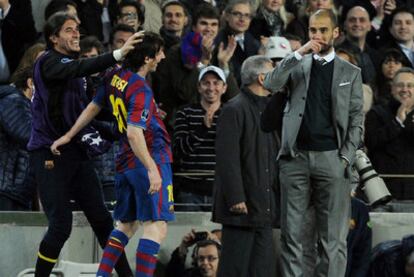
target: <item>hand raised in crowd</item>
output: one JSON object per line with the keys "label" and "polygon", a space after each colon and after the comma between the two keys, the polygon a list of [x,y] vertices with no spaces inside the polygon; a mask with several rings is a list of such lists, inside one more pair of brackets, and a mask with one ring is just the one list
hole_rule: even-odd
{"label": "hand raised in crowd", "polygon": [[150,186],[148,192],[149,194],[153,194],[157,192],[161,189],[162,181],[159,171],[156,165],[154,164],[155,165],[148,169],[148,176],[150,184]]}
{"label": "hand raised in crowd", "polygon": [[0,0],[0,9],[4,10],[3,11],[9,7],[9,0]]}
{"label": "hand raised in crowd", "polygon": [[409,113],[410,113],[413,108],[410,103],[404,102],[403,101],[397,111],[397,115],[396,116],[403,122],[405,121],[408,114]]}
{"label": "hand raised in crowd", "polygon": [[57,149],[61,146],[66,144],[70,142],[72,140],[66,135],[62,135],[58,140],[54,141],[52,145],[50,146],[51,152],[55,155],[59,155],[61,154],[59,150]]}
{"label": "hand raised in crowd", "polygon": [[227,68],[225,67],[229,65],[228,64],[234,53],[237,46],[237,44],[236,40],[234,36],[228,36],[228,43],[226,48],[224,48],[224,46],[223,42],[220,43],[218,51],[217,57],[219,64],[220,68]]}
{"label": "hand raised in crowd", "polygon": [[248,214],[248,211],[247,206],[245,202],[241,202],[236,204],[231,207],[230,208],[230,212],[236,213],[239,214]]}
{"label": "hand raised in crowd", "polygon": [[209,64],[212,57],[212,54],[214,50],[214,37],[208,36],[203,36],[202,41],[202,53],[201,62],[206,65],[208,65]]}
{"label": "hand raised in crowd", "polygon": [[144,31],[140,31],[135,33],[130,37],[128,39],[122,47],[123,48],[120,48],[122,56],[123,59],[132,49],[134,49],[135,44],[142,42],[143,40],[144,35]]}
{"label": "hand raised in crowd", "polygon": [[[187,254],[188,250],[188,248],[198,242],[196,237],[196,233],[198,233],[193,229],[183,237],[181,242],[179,246],[179,252],[180,256],[184,256]],[[205,239],[212,240],[219,242],[220,241],[218,237],[215,234],[208,231],[205,232],[207,235]]]}
{"label": "hand raised in crowd", "polygon": [[314,40],[309,40],[309,41],[297,50],[299,54],[303,56],[303,55],[311,53],[319,53],[323,47],[323,45],[321,42]]}
{"label": "hand raised in crowd", "polygon": [[396,1],[394,0],[386,0],[384,6],[384,12],[386,15],[390,15],[393,11],[394,10],[395,10],[397,6],[396,5]]}
{"label": "hand raised in crowd", "polygon": [[396,4],[395,0],[377,0],[375,1],[371,1],[371,3],[375,6],[376,10],[376,17],[382,19],[383,19],[385,15],[387,15],[391,14],[394,9],[396,8]]}
{"label": "hand raised in crowd", "polygon": [[261,55],[265,55],[266,53],[266,48],[269,41],[269,37],[261,36],[260,37],[260,47],[258,51],[258,54]]}

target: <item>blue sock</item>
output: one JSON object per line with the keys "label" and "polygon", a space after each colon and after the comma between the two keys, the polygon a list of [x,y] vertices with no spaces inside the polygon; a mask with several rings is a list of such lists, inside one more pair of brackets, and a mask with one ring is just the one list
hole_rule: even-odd
{"label": "blue sock", "polygon": [[157,259],[157,255],[161,245],[154,241],[146,239],[140,239],[137,249],[136,256],[136,277],[152,277],[156,267]]}
{"label": "blue sock", "polygon": [[107,244],[104,250],[97,274],[97,276],[102,277],[108,277],[112,276],[112,272],[115,265],[118,259],[124,251],[124,248],[127,244],[129,240],[127,236],[122,232],[118,230],[114,229],[109,236]]}

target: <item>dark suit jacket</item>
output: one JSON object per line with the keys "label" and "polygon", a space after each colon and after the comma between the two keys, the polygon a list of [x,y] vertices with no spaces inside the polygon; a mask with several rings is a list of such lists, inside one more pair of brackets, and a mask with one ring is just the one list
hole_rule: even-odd
{"label": "dark suit jacket", "polygon": [[25,50],[35,42],[37,35],[32,14],[31,1],[29,0],[16,0],[14,1],[10,1],[11,7],[1,26],[1,43],[9,66],[10,74],[12,74],[17,67]]}
{"label": "dark suit jacket", "polygon": [[[363,115],[362,111],[363,101],[362,83],[360,69],[357,67],[335,56],[331,91],[332,119],[339,149],[339,154],[346,159],[352,164],[355,156],[355,152],[361,141],[363,128]],[[284,111],[281,136],[281,147],[279,152],[279,156],[286,155],[294,157],[296,154],[296,140],[305,110],[307,96],[309,85],[312,61],[312,55],[306,55],[299,61],[293,53],[282,60],[276,68],[266,75],[264,85],[267,89],[278,93],[285,85],[289,90],[289,94],[287,103]]]}
{"label": "dark suit jacket", "polygon": [[403,66],[414,68],[413,64],[411,62],[402,50],[398,43],[394,40],[391,40],[390,42],[380,49],[381,54],[382,53],[389,49],[395,49],[399,52],[400,52],[403,58],[403,62],[402,60]]}
{"label": "dark suit jacket", "polygon": [[[410,112],[404,122],[405,128],[402,128],[400,124],[395,119],[397,111],[400,105],[398,101],[392,99],[385,105],[376,105],[367,113],[365,121],[365,143],[368,150],[368,155],[374,167],[378,173],[387,174],[412,174],[414,171],[414,124],[411,119],[414,115],[414,111]],[[412,179],[407,179],[387,178],[385,180],[392,195],[398,199],[414,199],[414,188]]]}

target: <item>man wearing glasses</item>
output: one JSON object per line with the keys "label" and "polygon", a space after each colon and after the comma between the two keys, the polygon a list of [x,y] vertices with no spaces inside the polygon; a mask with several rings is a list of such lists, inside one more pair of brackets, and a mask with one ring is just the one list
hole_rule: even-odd
{"label": "man wearing glasses", "polygon": [[[414,142],[413,138],[414,130],[414,70],[407,67],[402,67],[395,75],[393,80],[391,93],[393,97],[387,104],[374,106],[366,115],[365,128],[365,143],[368,150],[368,154],[372,164],[378,173],[387,174],[412,174],[414,171]],[[388,178],[386,182],[391,193],[397,200],[414,199],[414,190],[412,179],[406,179]]]}
{"label": "man wearing glasses", "polygon": [[124,24],[130,26],[134,29],[135,32],[142,29],[142,25],[144,24],[145,18],[145,11],[144,6],[143,6],[137,2],[133,1],[124,1],[119,4],[119,6],[117,20],[118,25],[119,24]]}
{"label": "man wearing glasses", "polygon": [[[240,70],[242,64],[246,58],[257,54],[260,46],[260,44],[248,31],[253,16],[254,8],[248,0],[231,0],[225,8],[225,17],[226,26],[217,36],[215,43],[216,46],[223,43],[226,48],[230,38],[230,36],[234,36],[237,42],[237,47],[230,61],[230,71],[232,71],[239,85],[241,84]],[[216,47],[216,53],[218,50]],[[215,58],[217,55],[213,55]]]}
{"label": "man wearing glasses", "polygon": [[221,245],[217,242],[213,240],[205,240],[197,243],[196,245],[195,258],[197,265],[198,270],[200,275],[189,275],[192,276],[213,277],[217,277],[217,270],[219,262],[220,255],[221,249]]}

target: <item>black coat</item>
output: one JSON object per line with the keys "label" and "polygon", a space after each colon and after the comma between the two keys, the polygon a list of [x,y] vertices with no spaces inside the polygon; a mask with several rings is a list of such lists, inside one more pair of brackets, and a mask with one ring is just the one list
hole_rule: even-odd
{"label": "black coat", "polygon": [[[405,129],[395,120],[397,110],[400,104],[396,100],[392,100],[386,105],[376,105],[367,113],[365,123],[365,143],[368,150],[368,154],[373,166],[378,173],[389,174],[412,174],[414,171],[414,123],[412,120],[414,115],[414,111],[410,112],[404,122]],[[414,199],[414,180],[410,179],[385,179],[387,185],[392,195],[398,199]]]}
{"label": "black coat", "polygon": [[[227,225],[253,227],[276,226],[278,217],[278,188],[276,158],[278,147],[275,133],[266,133],[260,129],[260,115],[268,101],[268,97],[258,97],[244,87],[241,93],[225,104],[218,120],[216,139],[216,160],[215,183],[213,195],[213,204],[212,221]],[[241,215],[230,212],[230,207],[241,202],[247,202],[248,215]]]}
{"label": "black coat", "polygon": [[379,55],[378,51],[372,48],[366,43],[364,50],[362,51],[357,45],[347,39],[342,43],[335,48],[340,49],[345,49],[351,52],[355,57],[357,59],[358,65],[361,69],[363,83],[368,84],[375,82],[376,75],[377,69],[380,65],[379,63],[380,59],[380,55]]}
{"label": "black coat", "polygon": [[22,93],[12,86],[0,86],[0,194],[4,195],[12,199],[29,208],[31,200],[35,190],[34,180],[29,167],[29,157],[28,152],[24,149],[30,137],[32,118],[30,108],[30,102]]}
{"label": "black coat", "polygon": [[11,75],[17,67],[24,52],[31,44],[35,42],[37,35],[32,14],[31,1],[29,0],[18,0],[14,1],[10,1],[11,5],[9,12],[1,24],[1,41],[4,53],[8,63],[10,74]]}

